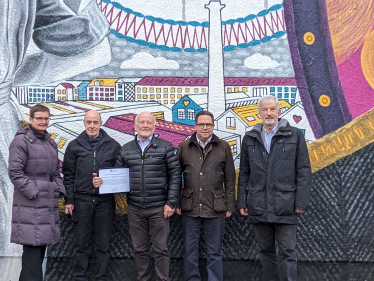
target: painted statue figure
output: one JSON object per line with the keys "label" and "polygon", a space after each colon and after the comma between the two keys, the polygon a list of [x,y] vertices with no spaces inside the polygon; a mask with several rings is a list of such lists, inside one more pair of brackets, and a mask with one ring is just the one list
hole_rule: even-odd
{"label": "painted statue figure", "polygon": [[[11,209],[13,190],[13,186],[8,178],[7,167],[9,153],[7,149],[18,128],[19,119],[26,118],[18,111],[18,103],[12,92],[15,75],[22,65],[31,37],[39,49],[54,56],[63,57],[73,56],[86,51],[101,43],[108,33],[108,22],[100,12],[95,1],[89,0],[68,1],[58,0],[1,0],[0,5],[0,53],[0,119],[2,123],[2,129],[0,133],[0,200],[1,204],[0,215],[0,224],[3,229],[0,230],[0,255],[5,256],[19,255],[20,251],[19,247],[13,244],[9,244]],[[32,77],[33,69],[37,70],[39,66],[37,62],[29,72]]]}

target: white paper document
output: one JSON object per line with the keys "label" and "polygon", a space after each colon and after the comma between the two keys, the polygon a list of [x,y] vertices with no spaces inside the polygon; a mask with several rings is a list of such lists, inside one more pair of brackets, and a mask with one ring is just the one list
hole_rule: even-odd
{"label": "white paper document", "polygon": [[112,168],[108,169],[99,169],[98,177],[102,178],[103,182],[101,186],[99,188],[99,194],[118,193],[125,192],[129,192],[130,190],[129,179],[129,168]]}

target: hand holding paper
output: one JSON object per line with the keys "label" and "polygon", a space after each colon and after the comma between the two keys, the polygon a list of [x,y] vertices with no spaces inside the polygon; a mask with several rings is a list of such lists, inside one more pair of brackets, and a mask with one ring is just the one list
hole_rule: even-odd
{"label": "hand holding paper", "polygon": [[108,169],[99,169],[99,177],[94,177],[93,183],[96,188],[95,184],[100,187],[99,192],[101,194],[113,193],[128,192],[130,191],[129,180],[129,168],[112,168]]}
{"label": "hand holding paper", "polygon": [[95,188],[99,188],[103,182],[103,181],[99,176],[98,178],[97,173],[93,173],[93,181],[92,181]]}

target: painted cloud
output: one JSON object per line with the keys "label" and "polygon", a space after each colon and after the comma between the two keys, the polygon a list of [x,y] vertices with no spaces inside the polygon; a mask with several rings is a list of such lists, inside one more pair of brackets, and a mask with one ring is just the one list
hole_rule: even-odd
{"label": "painted cloud", "polygon": [[268,56],[263,55],[259,53],[256,53],[249,57],[248,57],[244,60],[244,64],[247,68],[252,69],[271,69],[275,68],[279,66],[279,64],[277,61],[273,60]]}
{"label": "painted cloud", "polygon": [[155,58],[150,54],[146,52],[140,52],[135,54],[132,58],[132,59],[124,61],[121,65],[120,69],[179,69],[179,63],[173,60],[167,60],[167,59],[163,57],[159,57]]}

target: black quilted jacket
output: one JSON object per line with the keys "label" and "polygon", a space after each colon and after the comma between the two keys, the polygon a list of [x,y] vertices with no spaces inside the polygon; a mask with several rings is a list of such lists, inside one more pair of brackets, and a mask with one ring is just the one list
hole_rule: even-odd
{"label": "black quilted jacket", "polygon": [[127,203],[143,208],[162,206],[166,204],[175,209],[179,195],[180,181],[180,166],[175,154],[174,148],[170,142],[154,136],[149,146],[142,152],[136,138],[122,146],[120,154],[117,159],[116,167],[128,167],[130,170],[130,191],[127,195]]}

